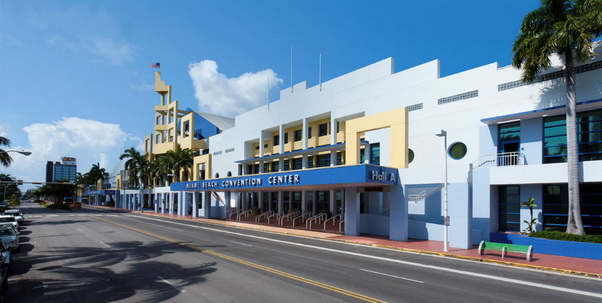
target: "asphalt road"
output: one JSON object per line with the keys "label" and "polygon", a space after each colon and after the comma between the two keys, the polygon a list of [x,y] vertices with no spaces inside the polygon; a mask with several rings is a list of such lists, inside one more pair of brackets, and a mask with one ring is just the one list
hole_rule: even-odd
{"label": "asphalt road", "polygon": [[9,287],[5,298],[7,302],[520,302],[602,302],[602,280],[528,270],[342,243],[297,237],[145,215],[86,208],[72,212],[46,209],[32,203],[24,203],[21,207],[29,221],[22,229],[21,251],[14,255],[13,273],[9,278]]}

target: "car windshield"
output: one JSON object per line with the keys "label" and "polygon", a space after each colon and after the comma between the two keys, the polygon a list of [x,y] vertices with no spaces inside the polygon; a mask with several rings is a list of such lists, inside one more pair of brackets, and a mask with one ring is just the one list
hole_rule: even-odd
{"label": "car windshield", "polygon": [[15,235],[14,230],[10,229],[0,229],[0,236],[13,236]]}

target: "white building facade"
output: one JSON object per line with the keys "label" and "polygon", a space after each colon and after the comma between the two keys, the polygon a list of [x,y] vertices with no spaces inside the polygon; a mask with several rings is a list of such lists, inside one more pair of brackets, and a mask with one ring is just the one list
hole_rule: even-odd
{"label": "white building facade", "polygon": [[[482,240],[489,240],[491,233],[525,230],[530,211],[519,204],[534,196],[536,203],[537,229],[565,229],[568,209],[567,190],[566,140],[564,122],[565,89],[562,75],[557,68],[544,72],[537,83],[525,86],[520,80],[520,71],[510,67],[500,67],[494,63],[445,77],[439,77],[439,60],[394,73],[393,59],[389,58],[313,87],[303,82],[281,91],[280,99],[235,117],[234,126],[207,137],[194,168],[196,177],[165,187],[144,190],[152,196],[156,211],[211,218],[234,219],[250,215],[259,216],[258,222],[269,224],[296,218],[303,222],[320,214],[337,223],[348,235],[371,234],[382,235],[405,242],[408,238],[444,240],[444,185],[447,174],[450,246],[468,248]],[[587,233],[602,233],[602,60],[598,58],[577,66],[577,85],[583,218]],[[127,202],[117,206],[136,209],[135,203]],[[443,130],[447,133],[445,138],[438,136]]]}

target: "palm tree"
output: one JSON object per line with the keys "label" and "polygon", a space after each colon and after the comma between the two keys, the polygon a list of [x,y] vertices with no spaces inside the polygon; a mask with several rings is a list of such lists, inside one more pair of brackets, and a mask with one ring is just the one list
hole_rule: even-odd
{"label": "palm tree", "polygon": [[579,173],[577,131],[576,96],[575,61],[582,62],[593,57],[593,40],[599,37],[602,33],[602,0],[541,0],[541,7],[527,14],[523,21],[519,35],[514,44],[512,65],[516,68],[523,68],[522,81],[527,84],[535,81],[540,71],[551,67],[550,55],[557,53],[563,60],[565,74],[567,106],[566,115],[566,126],[567,130],[569,209],[567,227],[567,233],[578,234],[585,234],[581,218],[579,184]]}
{"label": "palm tree", "polygon": [[180,172],[183,168],[187,172],[191,170],[193,165],[194,161],[195,152],[190,149],[180,149],[175,151],[170,149],[166,154],[166,158],[170,159],[171,165],[171,169],[175,175],[175,182],[180,182]]}
{"label": "palm tree", "polygon": [[[0,164],[1,164],[6,167],[10,166],[12,159],[9,154],[5,150],[0,148]],[[0,146],[4,145],[8,147],[10,146],[10,139],[0,136]]]}
{"label": "palm tree", "polygon": [[124,151],[124,153],[120,156],[119,160],[128,159],[125,163],[125,168],[128,172],[130,177],[134,177],[133,184],[143,186],[142,182],[144,176],[143,175],[147,168],[148,162],[144,156],[134,148],[132,147]]}

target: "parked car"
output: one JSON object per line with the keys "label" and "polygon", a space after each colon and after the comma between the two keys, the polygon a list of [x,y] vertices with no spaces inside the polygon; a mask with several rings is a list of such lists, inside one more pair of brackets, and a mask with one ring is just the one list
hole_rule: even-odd
{"label": "parked car", "polygon": [[1,202],[0,203],[0,208],[7,208],[9,204],[9,200],[5,200]]}
{"label": "parked car", "polygon": [[11,222],[0,222],[0,228],[5,227],[3,226],[7,226],[13,228],[13,229],[17,235],[20,235],[20,232],[18,228],[14,226]]}
{"label": "parked car", "polygon": [[82,207],[82,203],[78,201],[74,201],[72,204],[72,208],[80,208]]}
{"label": "parked car", "polygon": [[10,209],[5,211],[4,210],[4,215],[10,215],[14,217],[21,226],[23,224],[25,220],[24,215],[19,209]]}
{"label": "parked car", "polygon": [[19,225],[15,217],[14,217],[10,215],[0,215],[0,223],[4,222],[8,222],[14,225],[15,229],[18,229],[19,227]]}
{"label": "parked car", "polygon": [[12,227],[4,226],[6,227],[0,227],[0,241],[4,243],[5,246],[10,250],[18,251],[20,247],[20,244],[19,237],[15,231]]}
{"label": "parked car", "polygon": [[[12,272],[12,255],[10,251],[4,244],[1,240],[0,243],[0,279],[1,279],[0,283],[5,283],[6,281],[6,276],[7,272]],[[6,290],[6,286],[2,284],[2,290]]]}

